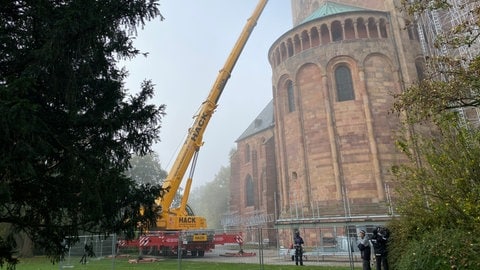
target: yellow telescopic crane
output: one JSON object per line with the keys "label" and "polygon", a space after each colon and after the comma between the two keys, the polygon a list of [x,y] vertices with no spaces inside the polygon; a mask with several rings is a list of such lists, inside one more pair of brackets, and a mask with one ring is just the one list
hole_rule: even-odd
{"label": "yellow telescopic crane", "polygon": [[224,89],[234,67],[250,35],[268,1],[266,0],[260,0],[251,16],[244,27],[224,66],[220,71],[214,84],[207,98],[201,105],[199,112],[196,116],[193,124],[188,131],[187,137],[174,163],[162,185],[162,191],[157,201],[162,210],[159,218],[157,221],[157,229],[164,230],[186,230],[205,229],[207,225],[205,217],[194,216],[192,212],[188,210],[187,202],[192,180],[192,174],[188,178],[180,206],[176,208],[172,208],[172,203],[183,179],[187,169],[190,164],[194,167],[199,150],[203,143],[203,136],[207,126],[217,106],[217,103]]}

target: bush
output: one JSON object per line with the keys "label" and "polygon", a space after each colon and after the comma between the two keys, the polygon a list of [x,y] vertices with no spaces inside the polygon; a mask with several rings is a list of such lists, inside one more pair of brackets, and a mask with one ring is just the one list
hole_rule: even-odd
{"label": "bush", "polygon": [[[398,270],[422,270],[426,269],[433,270],[453,269],[472,270],[480,269],[480,252],[479,239],[476,237],[477,233],[470,232],[459,229],[451,229],[437,228],[419,235],[412,235],[406,239],[402,239],[393,237],[394,244],[392,249],[391,256],[393,269]],[[396,245],[401,243],[405,246]]]}

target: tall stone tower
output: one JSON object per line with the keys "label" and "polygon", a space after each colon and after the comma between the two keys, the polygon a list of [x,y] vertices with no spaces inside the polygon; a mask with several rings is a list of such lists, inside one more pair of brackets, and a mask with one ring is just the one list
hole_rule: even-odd
{"label": "tall stone tower", "polygon": [[[391,111],[394,100],[393,94],[401,92],[404,87],[418,79],[423,60],[420,43],[414,26],[394,5],[399,5],[398,0],[291,0],[294,27],[277,39],[270,48],[268,55],[272,70],[273,100],[237,141],[237,153],[232,156],[232,193],[237,194],[231,199],[232,210],[246,216],[250,205],[250,212],[274,214],[274,226],[292,228],[313,224],[353,222],[358,225],[378,224],[391,218],[392,213],[390,193],[392,176],[390,170],[392,166],[404,162],[404,156],[398,152],[395,146],[395,132],[399,130],[400,120]],[[265,114],[274,118],[265,123]],[[263,130],[253,128],[260,123]]]}

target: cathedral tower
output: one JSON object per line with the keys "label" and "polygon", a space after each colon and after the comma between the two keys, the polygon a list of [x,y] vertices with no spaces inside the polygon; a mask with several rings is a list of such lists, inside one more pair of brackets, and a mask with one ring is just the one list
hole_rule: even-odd
{"label": "cathedral tower", "polygon": [[[405,84],[417,80],[415,61],[422,58],[420,44],[413,28],[405,29],[407,22],[398,15],[398,11],[390,8],[394,4],[387,1],[327,1],[313,0],[297,1],[293,0],[292,4],[295,27],[282,36],[270,47],[269,58],[273,72],[273,96],[275,107],[275,131],[279,192],[282,198],[283,217],[290,219],[291,207],[301,205],[303,213],[307,212],[313,214],[316,210],[333,206],[348,206],[347,215],[388,215],[387,204],[389,183],[391,179],[390,167],[401,162],[402,157],[395,149],[395,131],[399,131],[399,120],[390,112],[393,102],[393,94],[401,92]],[[365,206],[357,209],[358,204]]]}
{"label": "cathedral tower", "polygon": [[[270,48],[268,55],[272,70],[273,100],[237,141],[237,153],[232,156],[232,183],[235,183],[236,197],[232,197],[231,206],[241,215],[245,215],[250,202],[252,212],[273,214],[275,227],[294,228],[309,223],[343,223],[347,219],[362,224],[384,222],[392,217],[390,194],[392,176],[391,167],[405,161],[395,146],[395,132],[399,130],[400,122],[397,115],[391,113],[394,93],[399,93],[409,84],[419,79],[417,72],[423,58],[420,43],[413,24],[395,8],[396,0],[291,0],[294,27],[277,39]],[[259,119],[265,129],[253,129]]]}

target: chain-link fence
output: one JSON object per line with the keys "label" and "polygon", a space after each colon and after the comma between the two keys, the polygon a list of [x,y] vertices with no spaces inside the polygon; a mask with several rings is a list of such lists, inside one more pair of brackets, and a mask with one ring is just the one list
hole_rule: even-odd
{"label": "chain-link fence", "polygon": [[117,254],[117,242],[116,235],[111,235],[107,236],[101,235],[85,235],[79,237],[79,241],[72,245],[68,246],[68,253],[64,257],[60,264],[60,268],[73,268],[73,266],[77,264],[81,264],[85,265],[90,260],[97,260],[107,258],[113,258],[112,254]]}
{"label": "chain-link fence", "polygon": [[[359,251],[357,247],[357,231],[369,228],[363,227],[339,225],[321,226],[304,226],[298,227],[291,227],[271,229],[261,228],[251,228],[244,231],[243,234],[244,241],[241,249],[247,256],[238,255],[230,257],[230,261],[236,261],[245,263],[274,264],[295,264],[295,250],[293,240],[294,232],[298,231],[304,242],[302,250],[301,259],[305,265],[344,265],[354,267],[356,263],[360,267],[361,260]],[[221,246],[216,249],[215,253],[220,257],[225,248]],[[255,254],[251,257],[246,257],[251,254]]]}
{"label": "chain-link fence", "polygon": [[108,260],[114,270],[116,266],[115,260],[132,263],[144,263],[155,262],[165,258],[180,260],[187,258],[200,261],[215,262],[242,263],[259,265],[262,270],[264,265],[290,265],[295,264],[294,259],[295,251],[293,247],[293,240],[294,232],[298,231],[304,240],[302,260],[305,265],[342,265],[352,269],[361,269],[361,262],[360,253],[357,247],[358,239],[357,235],[360,230],[365,230],[369,235],[378,224],[341,224],[323,225],[306,224],[296,227],[270,228],[252,227],[241,231],[237,230],[228,230],[216,231],[210,230],[190,232],[157,232],[142,236],[132,241],[126,241],[113,235],[106,238],[102,236],[82,236],[77,244],[70,247],[69,252],[61,263],[60,268],[70,268],[81,263],[85,269],[89,269],[89,263],[93,260]]}
{"label": "chain-link fence", "polygon": [[60,268],[70,268],[80,264],[86,269],[90,268],[88,263],[94,260],[110,260],[112,269],[116,267],[115,260],[127,261],[131,263],[144,263],[155,262],[166,258],[178,260],[195,257],[194,260],[216,263],[224,262],[233,263],[243,263],[257,265],[262,270],[264,265],[293,265],[295,253],[293,246],[293,233],[298,231],[304,242],[301,259],[305,265],[341,265],[353,269],[361,269],[361,262],[360,253],[357,247],[358,238],[357,234],[361,230],[365,230],[369,235],[379,223],[375,225],[355,224],[335,224],[331,225],[305,224],[297,227],[286,227],[272,228],[252,227],[242,230],[230,230],[215,231],[211,230],[188,232],[151,232],[132,241],[126,241],[115,235],[105,236],[81,236],[79,242],[71,246],[68,253],[60,264]]}

